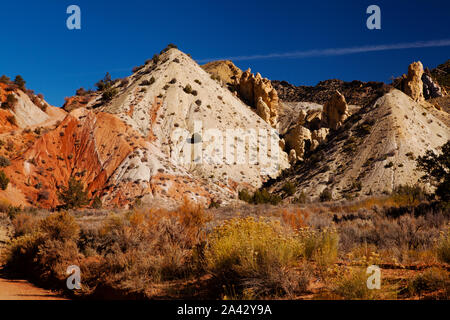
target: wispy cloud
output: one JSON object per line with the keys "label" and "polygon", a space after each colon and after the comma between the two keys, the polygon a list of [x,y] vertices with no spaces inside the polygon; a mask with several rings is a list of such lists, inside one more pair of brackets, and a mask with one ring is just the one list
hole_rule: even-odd
{"label": "wispy cloud", "polygon": [[112,73],[116,73],[128,71],[131,72],[131,68],[116,68],[118,69],[113,69],[102,71],[95,71],[89,72],[77,73],[65,74],[66,77],[77,77],[93,75],[105,75],[106,73],[107,72]]}
{"label": "wispy cloud", "polygon": [[281,53],[264,54],[240,56],[204,59],[196,60],[200,63],[203,63],[211,61],[220,60],[244,61],[247,60],[257,60],[279,58],[304,58],[311,57],[332,56],[336,56],[370,52],[394,50],[419,48],[438,47],[450,46],[450,39],[442,39],[444,40],[420,41],[408,43],[373,45],[360,46],[356,47],[340,48],[316,49],[304,51],[300,51]]}

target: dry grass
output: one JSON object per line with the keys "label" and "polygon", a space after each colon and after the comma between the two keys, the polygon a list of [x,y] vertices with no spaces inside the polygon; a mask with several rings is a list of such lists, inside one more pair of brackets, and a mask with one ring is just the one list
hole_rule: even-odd
{"label": "dry grass", "polygon": [[[427,274],[417,278],[421,265],[436,265],[445,271],[438,261],[448,263],[449,241],[448,208],[427,203],[411,207],[394,206],[389,208],[379,205],[377,199],[362,202],[319,204],[279,207],[265,205],[205,210],[187,201],[177,210],[148,209],[124,210],[98,210],[51,213],[27,212],[1,215],[0,227],[4,224],[11,226],[13,238],[3,253],[9,270],[26,276],[49,287],[65,289],[66,267],[74,264],[80,266],[82,273],[82,289],[77,295],[100,298],[114,298],[195,297],[243,299],[254,298],[290,298],[322,296],[341,299],[380,299],[379,292],[368,291],[363,287],[368,275],[358,270],[372,264],[380,265],[389,264],[395,270],[403,270],[405,263],[409,269],[395,274],[386,270],[387,277],[394,276],[394,282],[383,284],[396,292],[402,290],[401,298],[429,297],[433,292],[440,292],[434,298],[442,298],[447,287]],[[399,281],[397,274],[406,274]]]}
{"label": "dry grass", "polygon": [[344,212],[350,213],[360,211],[361,209],[366,210],[371,210],[375,207],[386,208],[397,208],[407,206],[413,206],[417,205],[422,202],[411,197],[413,196],[402,194],[392,194],[394,195],[383,197],[373,197],[357,201],[351,202],[347,204],[345,203],[339,205],[331,206],[330,211],[335,213]]}
{"label": "dry grass", "polygon": [[309,216],[309,212],[305,210],[303,210],[299,208],[296,208],[292,209],[281,209],[281,216],[283,223],[293,230],[296,231],[301,229],[307,226],[307,220]]}
{"label": "dry grass", "polygon": [[335,262],[337,258],[338,254],[338,250],[339,236],[335,229],[325,229],[321,231],[314,230],[314,229],[307,228],[300,230],[299,235],[300,240],[304,245],[304,254],[305,258],[309,259],[313,259],[319,266],[323,268],[327,267]]}
{"label": "dry grass", "polygon": [[61,212],[43,216],[37,216],[29,214],[19,214],[13,221],[15,236],[5,253],[6,266],[8,270],[24,274],[42,284],[57,288],[64,288],[65,269],[72,264],[79,265],[83,274],[83,290],[81,294],[95,294],[96,287],[107,288],[111,291],[124,291],[144,294],[154,283],[174,279],[184,279],[196,272],[196,266],[193,261],[193,255],[197,246],[204,237],[204,225],[209,219],[207,214],[199,207],[186,202],[178,210],[172,211],[161,210],[137,211],[121,214],[113,214],[102,223],[93,225],[84,221],[80,228],[73,215],[66,212]]}
{"label": "dry grass", "polygon": [[367,275],[365,269],[352,269],[344,271],[336,281],[333,288],[332,287],[332,292],[342,299],[351,300],[367,300],[375,298],[377,292],[368,288],[367,283]]}
{"label": "dry grass", "polygon": [[417,295],[420,297],[426,296],[431,294],[433,296],[428,296],[428,298],[442,299],[448,300],[450,297],[450,284],[449,273],[441,269],[435,268],[431,268],[419,274],[409,281],[405,291],[408,295],[412,296]]}
{"label": "dry grass", "polygon": [[449,224],[446,231],[442,231],[441,234],[438,245],[437,250],[437,255],[439,260],[445,263],[450,264],[450,226]]}

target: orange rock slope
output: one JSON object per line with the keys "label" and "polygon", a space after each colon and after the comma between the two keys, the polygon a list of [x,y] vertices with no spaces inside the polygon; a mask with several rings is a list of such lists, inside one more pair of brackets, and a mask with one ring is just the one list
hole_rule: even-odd
{"label": "orange rock slope", "polygon": [[154,164],[152,177],[128,174],[128,172],[139,168],[139,164],[133,163],[133,159],[138,158],[141,163],[156,162],[157,154],[152,154],[152,144],[114,115],[102,112],[95,113],[83,108],[79,108],[70,113],[56,128],[44,134],[25,152],[14,160],[4,171],[10,178],[11,182],[6,191],[0,193],[4,195],[11,194],[12,189],[24,196],[16,195],[15,199],[27,199],[25,205],[31,205],[45,207],[54,207],[58,205],[57,191],[61,186],[65,186],[72,175],[83,182],[89,192],[90,199],[99,196],[105,204],[123,206],[132,202],[137,198],[145,196],[165,198],[175,201],[181,201],[184,196],[191,194],[208,199],[209,193],[202,184],[183,172],[177,172],[176,168],[172,168],[172,172],[166,172],[170,165],[165,163]]}

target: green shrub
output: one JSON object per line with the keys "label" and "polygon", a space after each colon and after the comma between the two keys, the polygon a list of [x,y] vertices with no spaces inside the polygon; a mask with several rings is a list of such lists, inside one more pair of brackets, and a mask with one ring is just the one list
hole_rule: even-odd
{"label": "green shrub", "polygon": [[156,81],[154,77],[153,76],[148,80],[144,80],[139,84],[142,86],[147,86],[152,85]]}
{"label": "green shrub", "polygon": [[326,188],[320,193],[319,198],[321,202],[324,202],[331,201],[332,199],[332,195],[331,191],[327,188]]}
{"label": "green shrub", "polygon": [[269,193],[266,189],[262,189],[264,190],[256,190],[253,196],[253,203],[256,204],[260,204],[269,203],[273,205],[276,205],[282,201],[280,200],[282,200],[280,196]]}
{"label": "green shrub", "polygon": [[416,163],[417,168],[425,172],[425,174],[422,178],[423,180],[431,182],[436,188],[435,194],[443,201],[450,202],[450,139],[447,143],[440,147],[441,151],[439,155],[435,153],[431,150],[428,150],[425,155],[417,158]]}
{"label": "green shrub", "polygon": [[85,96],[88,92],[82,87],[80,87],[80,88],[76,90],[76,95],[79,96]]}
{"label": "green shrub", "polygon": [[352,190],[361,191],[362,187],[362,185],[361,181],[356,181],[352,182],[351,188]]}
{"label": "green shrub", "polygon": [[384,166],[386,168],[390,168],[394,166],[394,163],[391,161]]}
{"label": "green shrub", "polygon": [[111,76],[108,71],[103,79],[99,81],[95,84],[97,86],[97,90],[99,91],[103,91],[107,90],[111,88],[113,84],[113,82],[111,78]]}
{"label": "green shrub", "polygon": [[10,180],[9,179],[6,175],[3,170],[1,171],[0,172],[0,189],[5,190],[6,190]]}
{"label": "green shrub", "polygon": [[10,109],[14,108],[14,107],[18,100],[17,99],[13,94],[8,94],[6,97],[6,101],[1,104],[1,107],[4,109]]}
{"label": "green shrub", "polygon": [[19,75],[18,74],[15,78],[14,82],[20,89],[24,91],[25,89],[25,85],[26,83],[24,79]]}
{"label": "green shrub", "polygon": [[102,95],[102,100],[105,102],[111,101],[117,94],[117,89],[115,88],[109,88],[105,90]]}
{"label": "green shrub", "polygon": [[266,189],[258,190],[255,191],[253,195],[250,194],[247,189],[244,189],[238,192],[239,199],[252,204],[265,204],[269,203],[270,204],[275,205],[281,202],[282,200],[280,196],[269,193]]}
{"label": "green shrub", "polygon": [[141,65],[143,66],[137,66],[132,68],[132,72],[135,73],[139,71],[145,67],[146,66]]}
{"label": "green shrub", "polygon": [[305,204],[308,200],[308,198],[304,192],[303,190],[300,195],[293,200],[293,203],[301,204]]}
{"label": "green shrub", "polygon": [[220,76],[217,74],[211,74],[210,78],[213,80],[218,81],[220,80]]}
{"label": "green shrub", "polygon": [[426,200],[428,196],[425,190],[421,186],[417,185],[412,186],[408,185],[400,185],[395,187],[392,193],[391,197],[398,203],[405,203],[408,205],[416,205]]}
{"label": "green shrub", "polygon": [[10,165],[10,160],[7,158],[3,156],[0,156],[0,167],[6,167]]}
{"label": "green shrub", "polygon": [[68,187],[62,187],[62,191],[58,192],[58,196],[59,200],[63,203],[64,207],[68,209],[78,208],[87,204],[88,204],[87,191],[85,191],[82,183],[71,176],[68,183]]}
{"label": "green shrub", "polygon": [[119,86],[123,88],[128,86],[129,82],[130,81],[126,78],[125,78],[121,80]]}
{"label": "green shrub", "polygon": [[171,43],[167,45],[166,48],[161,51],[161,53],[164,53],[173,48],[177,49],[178,48],[175,44]]}
{"label": "green shrub", "polygon": [[296,191],[296,187],[294,183],[290,182],[286,182],[283,186],[282,190],[286,193],[286,195],[290,196],[294,195],[295,191]]}
{"label": "green shrub", "polygon": [[50,194],[48,190],[41,190],[38,192],[37,201],[39,202],[44,200],[44,201],[49,199]]}
{"label": "green shrub", "polygon": [[363,137],[367,135],[371,132],[374,121],[370,120],[366,120],[361,124],[356,127],[356,132],[358,136]]}
{"label": "green shrub", "polygon": [[183,91],[188,94],[191,94],[192,92],[192,88],[190,84],[188,84],[184,87]]}
{"label": "green shrub", "polygon": [[102,207],[102,203],[101,199],[97,196],[97,198],[96,196],[92,202],[92,208],[97,209],[101,209]]}
{"label": "green shrub", "polygon": [[212,199],[209,205],[210,210],[212,208],[220,208],[220,203],[216,201],[213,199]]}
{"label": "green shrub", "polygon": [[252,196],[248,191],[247,189],[243,189],[238,192],[238,197],[239,199],[244,201],[248,203],[251,203],[252,201]]}
{"label": "green shrub", "polygon": [[9,123],[15,126],[16,124],[17,126],[17,121],[14,115],[9,115],[11,116],[7,116],[6,119]]}
{"label": "green shrub", "polygon": [[409,152],[405,154],[410,160],[414,160],[415,158],[413,153],[411,152]]}
{"label": "green shrub", "polygon": [[5,75],[2,75],[0,78],[0,83],[9,84],[11,80],[10,79],[10,78]]}

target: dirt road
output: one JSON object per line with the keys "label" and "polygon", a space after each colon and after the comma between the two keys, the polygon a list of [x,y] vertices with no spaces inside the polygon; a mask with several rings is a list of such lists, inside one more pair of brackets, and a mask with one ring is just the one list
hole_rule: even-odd
{"label": "dirt road", "polygon": [[42,289],[35,286],[25,280],[21,280],[0,278],[0,300],[65,300],[64,298],[59,296],[53,292],[49,290]]}

